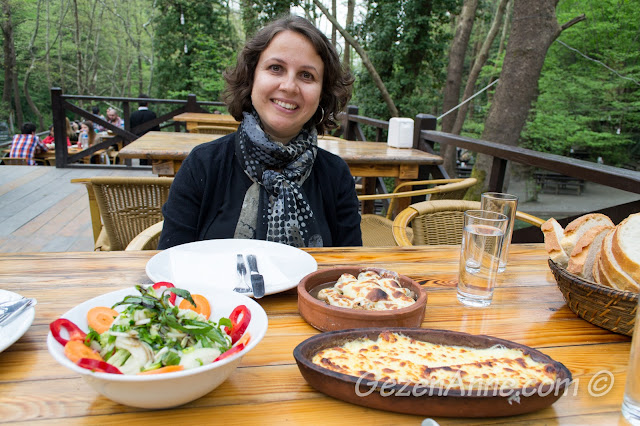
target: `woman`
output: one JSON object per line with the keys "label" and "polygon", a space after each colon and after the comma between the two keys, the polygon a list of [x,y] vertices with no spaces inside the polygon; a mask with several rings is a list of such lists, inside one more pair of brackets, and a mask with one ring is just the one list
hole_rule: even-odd
{"label": "woman", "polygon": [[335,126],[334,117],[347,103],[353,81],[351,75],[342,69],[337,53],[327,38],[304,18],[291,16],[277,20],[259,31],[240,52],[235,69],[224,74],[227,84],[224,96],[230,112],[241,124],[236,132],[211,142],[197,146],[183,163],[173,182],[167,203],[163,206],[164,226],[159,245],[161,249],[193,241],[221,238],[246,238],[273,241],[295,246],[361,246],[360,219],[354,182],[347,165],[342,159],[317,147],[317,133]]}
{"label": "woman", "polygon": [[78,147],[81,148],[80,144],[81,144],[82,135],[87,135],[88,141],[88,146],[92,146],[98,142],[98,138],[94,130],[92,121],[83,121],[80,126],[80,135],[78,143]]}
{"label": "woman", "polygon": [[[49,129],[49,134],[42,142],[46,145],[52,145],[55,143],[54,132],[54,127],[52,124]],[[67,146],[71,146],[71,142],[69,138],[67,136]]]}

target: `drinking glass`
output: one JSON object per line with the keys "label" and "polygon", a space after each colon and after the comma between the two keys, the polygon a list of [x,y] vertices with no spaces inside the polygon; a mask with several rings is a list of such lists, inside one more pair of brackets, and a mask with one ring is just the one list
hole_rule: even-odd
{"label": "drinking glass", "polygon": [[640,306],[638,306],[635,322],[634,332],[632,338],[630,356],[627,372],[627,376],[623,403],[622,406],[622,412],[625,418],[633,425],[640,425],[640,331],[637,330],[640,328]]}
{"label": "drinking glass", "polygon": [[502,272],[506,269],[508,253],[512,237],[513,230],[517,208],[518,201],[518,197],[510,194],[494,192],[486,192],[481,195],[481,209],[484,210],[496,212],[504,214],[508,219],[507,227],[501,252],[498,272]]}
{"label": "drinking glass", "polygon": [[464,226],[461,246],[457,292],[457,298],[463,304],[469,306],[484,307],[491,304],[494,289],[497,277],[501,250],[508,220],[507,216],[500,213],[482,210],[469,210],[464,213]]}

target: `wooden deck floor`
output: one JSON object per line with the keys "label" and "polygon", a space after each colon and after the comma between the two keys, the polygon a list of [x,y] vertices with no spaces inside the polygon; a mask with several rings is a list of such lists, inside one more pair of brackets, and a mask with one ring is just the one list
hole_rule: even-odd
{"label": "wooden deck floor", "polygon": [[84,185],[69,183],[72,178],[87,178],[93,176],[154,176],[150,170],[64,169],[41,166],[11,166],[1,165],[0,170],[0,252],[46,252],[93,251],[93,239],[87,193]]}

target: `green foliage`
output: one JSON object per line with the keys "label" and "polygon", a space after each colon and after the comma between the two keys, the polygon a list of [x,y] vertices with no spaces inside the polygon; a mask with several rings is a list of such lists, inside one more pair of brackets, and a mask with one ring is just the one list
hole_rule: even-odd
{"label": "green foliage", "polygon": [[[450,0],[427,1],[423,0],[368,0],[365,21],[356,28],[359,39],[399,110],[401,116],[413,117],[418,113],[436,109],[439,101],[439,91],[445,79],[446,61],[446,54],[450,37],[449,28],[451,14],[456,13],[462,1]],[[360,69],[355,72],[357,78],[352,103],[360,107],[360,114],[381,119],[389,119],[389,112],[386,105],[366,70]]]}
{"label": "green foliage", "polygon": [[[524,145],[533,149],[565,155],[575,146],[588,150],[592,162],[601,156],[605,163],[620,166],[630,161],[629,152],[640,140],[640,51],[638,47],[638,23],[640,19],[640,10],[635,2],[611,0],[562,1],[557,9],[559,23],[563,23],[584,12],[586,20],[563,32],[558,40],[594,59],[589,59],[559,43],[554,43],[549,50],[539,83],[540,94],[530,114],[530,119],[522,136]],[[621,75],[617,75],[602,65],[606,65]]]}
{"label": "green foliage", "polygon": [[209,0],[196,2],[161,0],[156,3],[160,11],[156,21],[157,36],[155,45],[158,61],[157,67],[158,93],[159,97],[183,97],[192,92],[205,99],[218,100],[224,86],[222,75],[223,71],[234,63],[239,42],[227,15],[228,11],[219,0]]}

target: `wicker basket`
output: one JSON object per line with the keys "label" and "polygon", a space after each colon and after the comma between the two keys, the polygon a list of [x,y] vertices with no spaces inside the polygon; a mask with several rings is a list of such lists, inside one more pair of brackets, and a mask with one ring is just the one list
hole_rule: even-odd
{"label": "wicker basket", "polygon": [[620,334],[631,336],[633,332],[635,318],[638,307],[638,294],[636,293],[612,289],[583,279],[566,271],[549,259],[549,265],[566,302],[570,309],[580,317],[595,325]]}

